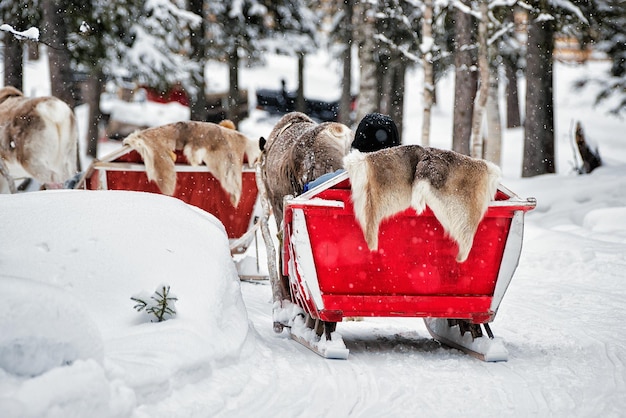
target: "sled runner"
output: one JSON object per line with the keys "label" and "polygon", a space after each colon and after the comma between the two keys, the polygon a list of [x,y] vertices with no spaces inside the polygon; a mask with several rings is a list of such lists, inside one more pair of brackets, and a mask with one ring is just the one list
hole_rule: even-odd
{"label": "sled runner", "polygon": [[[245,164],[242,173],[242,191],[240,201],[235,209],[232,204],[228,193],[221,187],[220,183],[209,171],[206,165],[190,166],[181,151],[176,151],[175,165],[177,181],[173,197],[204,210],[216,216],[223,224],[229,239],[230,252],[234,256],[243,256],[256,237],[259,201],[254,168]],[[145,166],[140,155],[128,145],[125,145],[101,159],[94,161],[85,172],[75,187],[91,190],[122,190],[161,193],[157,185],[147,178]],[[242,257],[236,264],[241,279],[266,279],[267,275],[259,271],[258,262],[251,262],[251,256]]]}
{"label": "sled runner", "polygon": [[[285,198],[280,274],[287,297],[298,309],[291,309],[287,301],[277,308],[279,285],[275,289],[275,330],[287,325],[293,338],[326,358],[347,358],[348,352],[335,326],[346,317],[422,317],[434,340],[462,350],[486,361],[507,361],[507,352],[501,340],[493,337],[489,325],[494,319],[518,263],[522,244],[524,214],[536,206],[535,198],[523,200],[501,185],[479,225],[467,261],[456,262],[458,247],[444,232],[443,228],[428,206],[419,216],[411,208],[382,221],[380,225],[378,250],[369,251],[362,231],[355,218],[348,173],[343,172],[295,198]],[[297,312],[289,317],[285,311]]]}

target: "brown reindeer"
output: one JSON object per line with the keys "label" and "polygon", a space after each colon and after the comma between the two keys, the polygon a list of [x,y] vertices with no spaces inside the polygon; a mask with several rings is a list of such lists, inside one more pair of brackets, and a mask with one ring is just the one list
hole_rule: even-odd
{"label": "brown reindeer", "polygon": [[[78,150],[78,132],[74,113],[66,103],[55,97],[26,98],[20,90],[10,86],[0,89],[0,157],[7,166],[18,165],[29,175],[41,183],[59,185],[76,174]],[[14,190],[13,180],[6,169],[5,176]]]}
{"label": "brown reindeer", "polygon": [[273,211],[277,225],[280,231],[283,215],[283,198],[288,195],[297,196],[302,193],[306,184],[324,174],[333,172],[343,167],[343,158],[349,150],[353,137],[353,132],[344,124],[333,122],[317,123],[303,113],[293,112],[287,114],[280,119],[274,127],[262,148],[261,165],[261,176],[267,192],[267,197]]}

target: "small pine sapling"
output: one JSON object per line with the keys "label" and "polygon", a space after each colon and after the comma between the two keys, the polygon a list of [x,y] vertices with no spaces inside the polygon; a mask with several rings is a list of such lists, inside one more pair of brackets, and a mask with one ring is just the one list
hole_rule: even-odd
{"label": "small pine sapling", "polygon": [[160,322],[173,318],[176,314],[175,303],[178,300],[176,296],[170,292],[170,285],[161,284],[149,298],[146,292],[134,295],[130,299],[136,302],[134,308],[139,312],[144,312],[149,315],[154,315],[159,323]]}

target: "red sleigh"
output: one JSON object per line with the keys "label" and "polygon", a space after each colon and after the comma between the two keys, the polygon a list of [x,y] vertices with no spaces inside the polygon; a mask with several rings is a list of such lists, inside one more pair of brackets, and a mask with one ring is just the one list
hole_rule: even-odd
{"label": "red sleigh", "polygon": [[287,283],[290,300],[302,310],[299,317],[287,325],[293,338],[325,357],[347,358],[348,352],[340,336],[335,331],[337,323],[348,317],[422,317],[433,337],[440,342],[460,349],[486,361],[506,360],[508,354],[501,341],[493,336],[488,324],[493,321],[517,266],[522,246],[524,214],[536,206],[534,198],[523,200],[501,185],[479,226],[468,259],[461,264],[456,261],[457,245],[449,238],[429,208],[419,215],[411,208],[384,220],[380,225],[378,250],[370,251],[354,215],[348,174],[344,172],[296,198],[285,199],[283,239],[281,251],[282,276]]}
{"label": "red sleigh", "polygon": [[[254,168],[245,163],[242,172],[242,191],[240,201],[237,207],[233,207],[228,194],[217,180],[204,165],[190,166],[181,151],[176,151],[176,160],[175,164],[177,181],[173,196],[184,202],[202,209],[216,216],[223,224],[228,235],[231,254],[236,255],[245,253],[255,237],[258,228],[259,202]],[[128,145],[124,145],[118,150],[92,163],[75,187],[91,190],[122,190],[161,193],[157,185],[149,180],[141,156]],[[258,268],[252,268],[244,257],[238,265],[240,277],[250,279],[267,278],[265,274],[260,273]]]}

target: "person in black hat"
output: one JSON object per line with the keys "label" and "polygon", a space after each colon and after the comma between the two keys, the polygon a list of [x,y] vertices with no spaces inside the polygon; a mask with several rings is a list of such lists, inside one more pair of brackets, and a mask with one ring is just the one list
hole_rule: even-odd
{"label": "person in black hat", "polygon": [[400,141],[396,124],[389,116],[378,113],[369,113],[360,122],[356,131],[351,147],[362,152],[371,152],[386,148],[400,145]]}
{"label": "person in black hat", "polygon": [[[361,152],[371,152],[400,145],[400,141],[396,124],[389,116],[378,113],[369,113],[360,121],[351,146],[352,150],[357,150]],[[325,174],[304,185],[305,192],[340,174],[345,169],[340,169],[334,172]],[[265,143],[263,138],[261,138],[260,146],[263,147]]]}

